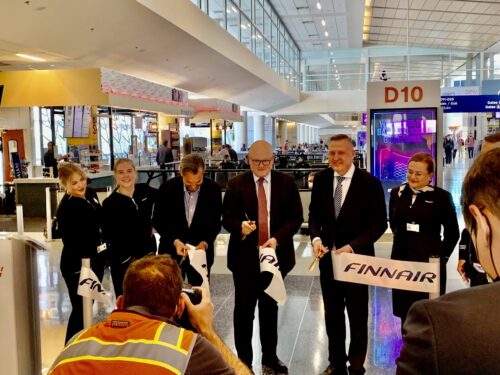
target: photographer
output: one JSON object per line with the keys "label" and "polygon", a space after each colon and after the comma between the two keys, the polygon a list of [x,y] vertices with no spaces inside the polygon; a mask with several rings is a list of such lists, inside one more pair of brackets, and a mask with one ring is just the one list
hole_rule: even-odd
{"label": "photographer", "polygon": [[[200,304],[193,305],[187,295],[181,292],[183,285],[179,265],[168,255],[148,255],[132,263],[126,273],[123,285],[123,295],[117,301],[118,309],[112,312],[105,321],[97,324],[75,335],[56,360],[49,371],[49,375],[68,374],[108,374],[118,371],[123,375],[134,374],[250,374],[249,370],[236,357],[216,334],[212,325],[213,305],[206,291],[200,288],[194,289],[202,294]],[[199,333],[179,327],[174,321],[182,315],[186,307],[191,324]]]}

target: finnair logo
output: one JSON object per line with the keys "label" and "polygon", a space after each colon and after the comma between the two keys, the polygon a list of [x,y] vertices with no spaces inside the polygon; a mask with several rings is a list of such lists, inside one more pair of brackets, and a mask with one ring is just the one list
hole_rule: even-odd
{"label": "finnair logo", "polygon": [[383,266],[375,267],[367,264],[357,263],[348,263],[344,269],[344,273],[355,273],[362,275],[372,276],[381,278],[385,277],[389,279],[398,280],[405,280],[410,282],[427,283],[434,284],[437,278],[437,274],[433,272],[423,272],[419,271],[415,272],[408,270],[392,269],[388,267],[381,267]]}

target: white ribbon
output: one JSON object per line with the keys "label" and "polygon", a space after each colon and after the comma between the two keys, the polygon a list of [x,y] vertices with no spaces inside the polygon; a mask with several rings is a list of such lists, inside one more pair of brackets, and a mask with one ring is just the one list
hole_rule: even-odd
{"label": "white ribbon", "polygon": [[196,249],[193,245],[187,244],[189,260],[192,267],[199,273],[202,278],[202,283],[201,287],[202,287],[208,291],[206,292],[210,292],[208,276],[208,269],[207,262],[206,251]]}
{"label": "white ribbon", "polygon": [[111,300],[106,293],[99,280],[91,268],[86,267],[82,266],[80,274],[79,284],[77,292],[80,295],[84,297],[89,297],[93,299],[101,302],[110,306],[112,306]]}
{"label": "white ribbon", "polygon": [[260,273],[266,271],[272,273],[273,275],[271,282],[267,288],[263,291],[266,293],[276,301],[280,305],[284,305],[287,298],[286,291],[283,279],[280,271],[277,257],[276,252],[273,248],[267,247],[269,248],[259,248]]}
{"label": "white ribbon", "polygon": [[440,285],[440,281],[439,262],[435,263],[402,261],[348,253],[332,254],[334,277],[336,280],[376,286],[422,292],[431,293],[439,293]]}

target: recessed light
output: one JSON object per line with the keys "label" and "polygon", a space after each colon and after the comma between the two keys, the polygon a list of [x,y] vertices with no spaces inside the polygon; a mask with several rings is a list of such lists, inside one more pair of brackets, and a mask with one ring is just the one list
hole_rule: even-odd
{"label": "recessed light", "polygon": [[318,1],[316,4],[317,9],[320,10],[322,9],[321,3]]}
{"label": "recessed light", "polygon": [[331,43],[329,41],[328,43],[328,47],[331,47]]}
{"label": "recessed light", "polygon": [[326,26],[326,22],[323,18],[321,21],[322,26]]}
{"label": "recessed light", "polygon": [[325,31],[324,33],[325,37],[328,37],[329,36],[328,31]]}
{"label": "recessed light", "polygon": [[30,55],[19,53],[18,53],[15,55],[22,58],[29,59],[35,61],[41,62],[46,61],[45,59],[38,57]]}

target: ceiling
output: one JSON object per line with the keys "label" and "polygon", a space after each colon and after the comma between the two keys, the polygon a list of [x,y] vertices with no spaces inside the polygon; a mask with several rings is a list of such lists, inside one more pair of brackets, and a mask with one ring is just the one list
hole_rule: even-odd
{"label": "ceiling", "polygon": [[[180,88],[209,97],[219,98],[261,111],[278,113],[276,109],[290,105],[289,98],[284,98],[262,78],[235,64],[234,60],[221,57],[221,52],[205,45],[145,7],[141,3],[162,3],[154,0],[72,0],[11,0],[0,3],[0,71],[35,69],[61,69],[105,67],[159,83]],[[483,51],[498,42],[500,34],[500,0],[483,1],[450,0],[269,0],[302,52],[313,51],[335,51],[372,46],[406,46],[408,29],[408,46],[458,50],[453,59],[431,56],[411,56],[412,79],[424,79],[440,78],[443,71],[450,72],[464,64],[467,51]],[[310,67],[312,74],[322,74],[329,69],[340,76],[335,82],[335,89],[350,89],[344,77],[358,77],[362,85],[366,71],[363,60],[338,59],[335,66],[326,57],[324,67],[320,64]],[[392,80],[405,79],[405,56],[395,57],[370,57],[372,78],[376,80],[381,69],[387,70]],[[316,126],[331,126],[325,119],[305,114],[300,120]],[[31,62],[16,56],[17,52],[30,53],[45,58],[47,62]],[[190,0],[162,0],[173,10]]]}

